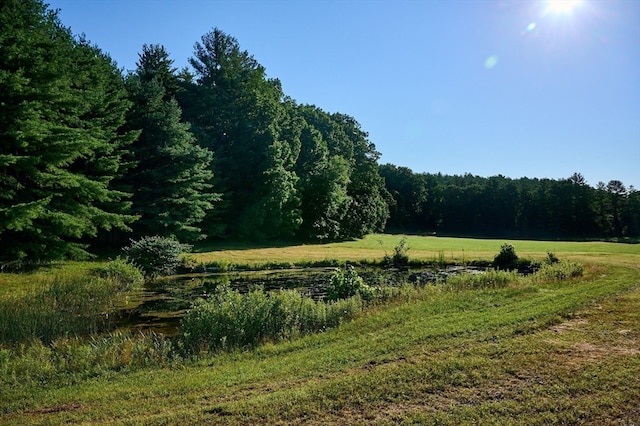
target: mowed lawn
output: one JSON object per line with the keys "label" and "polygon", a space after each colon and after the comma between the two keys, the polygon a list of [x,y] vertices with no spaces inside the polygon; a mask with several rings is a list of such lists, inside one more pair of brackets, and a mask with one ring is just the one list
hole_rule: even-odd
{"label": "mowed lawn", "polygon": [[501,244],[512,244],[519,256],[535,259],[541,259],[551,252],[563,258],[579,259],[587,259],[595,262],[625,255],[613,262],[628,261],[632,264],[640,259],[640,244],[624,244],[604,242],[582,242],[480,239],[426,236],[371,234],[359,240],[329,244],[287,245],[257,248],[247,245],[222,244],[218,245],[204,245],[196,247],[194,256],[198,261],[205,262],[225,261],[240,264],[263,264],[269,262],[284,263],[282,262],[301,263],[309,261],[336,260],[356,261],[360,260],[371,261],[381,260],[385,255],[393,255],[394,249],[404,238],[409,249],[409,258],[427,261],[438,261],[442,255],[447,262],[460,262],[476,260],[491,260],[500,250]]}
{"label": "mowed lawn", "polygon": [[[549,250],[562,259],[581,260],[585,265],[585,276],[574,280],[537,284],[517,283],[500,289],[447,291],[433,286],[415,299],[371,311],[356,320],[319,334],[279,344],[267,343],[252,351],[212,356],[168,368],[152,368],[129,372],[112,372],[87,380],[71,380],[67,383],[36,383],[1,391],[0,424],[453,424],[594,424],[640,425],[640,246],[618,244],[483,240],[425,237],[408,237],[410,257],[437,258],[443,251],[446,258],[491,260],[504,242],[512,243],[521,257],[544,257]],[[402,236],[373,235],[360,241],[337,244],[206,252],[197,253],[199,260],[220,259],[241,263],[309,259],[376,259],[391,252]]]}

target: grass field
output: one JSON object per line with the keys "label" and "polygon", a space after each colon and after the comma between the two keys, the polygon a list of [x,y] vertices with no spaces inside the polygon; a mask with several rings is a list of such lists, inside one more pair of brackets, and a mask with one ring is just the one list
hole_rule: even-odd
{"label": "grass field", "polygon": [[197,247],[194,257],[201,262],[225,261],[240,264],[263,264],[268,262],[281,263],[289,262],[293,264],[334,259],[355,261],[359,260],[378,261],[386,255],[392,255],[395,246],[405,237],[409,250],[409,256],[413,259],[428,261],[437,261],[442,255],[449,262],[460,262],[476,260],[492,260],[494,255],[498,253],[502,244],[508,243],[513,245],[520,256],[536,259],[544,258],[549,251],[566,258],[571,258],[576,260],[587,259],[593,262],[608,262],[612,257],[615,263],[627,261],[637,265],[640,258],[640,244],[623,244],[603,242],[581,242],[480,239],[375,234],[356,241],[318,245],[286,245],[279,247],[254,248],[253,246],[233,245],[208,245]]}
{"label": "grass field", "polygon": [[[409,257],[432,259],[442,255],[455,260],[491,260],[505,241],[514,245],[520,257],[539,258],[552,251],[560,258],[584,262],[585,276],[574,280],[549,283],[519,283],[496,289],[450,291],[432,286],[411,301],[378,308],[330,331],[278,344],[267,343],[254,350],[213,356],[169,366],[99,374],[90,378],[59,380],[53,383],[16,380],[0,390],[0,424],[372,424],[554,424],[633,425],[640,422],[640,246],[604,243],[577,243],[408,237]],[[374,235],[359,241],[338,244],[269,248],[200,249],[196,255],[201,261],[224,260],[240,263],[295,262],[312,259],[375,260],[394,250],[402,236]],[[0,275],[0,288],[14,290],[17,281],[28,282],[25,276]]]}

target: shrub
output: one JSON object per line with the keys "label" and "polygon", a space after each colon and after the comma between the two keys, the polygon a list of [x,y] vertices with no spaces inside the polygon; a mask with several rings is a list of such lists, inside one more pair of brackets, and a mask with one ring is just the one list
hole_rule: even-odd
{"label": "shrub", "polygon": [[336,269],[333,275],[332,275],[330,283],[327,289],[327,300],[332,301],[352,297],[358,294],[365,300],[371,300],[373,296],[373,290],[367,285],[366,285],[353,266],[347,265],[346,270]]}
{"label": "shrub", "polygon": [[494,258],[493,267],[498,269],[507,270],[516,269],[518,265],[518,257],[516,254],[514,246],[506,243],[501,246],[500,252]]}
{"label": "shrub", "polygon": [[260,288],[255,289],[244,295],[224,284],[216,290],[210,299],[197,301],[182,319],[178,338],[179,346],[185,355],[195,355],[202,351],[214,352],[254,347],[265,341],[274,341],[291,338],[310,333],[321,331],[339,324],[354,317],[362,311],[363,307],[362,299],[358,296],[326,303],[314,300],[293,290],[288,290],[267,294]]}
{"label": "shrub", "polygon": [[407,266],[409,262],[409,258],[408,254],[409,248],[406,237],[403,237],[400,241],[398,245],[394,247],[394,254],[391,256],[385,255],[384,260],[386,264],[391,265],[397,267]]}
{"label": "shrub", "polygon": [[186,244],[182,244],[175,239],[157,236],[148,236],[136,241],[132,240],[130,246],[124,248],[127,257],[131,262],[139,267],[147,277],[153,277],[172,274],[181,263],[181,254],[186,251],[190,250],[191,246]]}
{"label": "shrub", "polygon": [[578,277],[583,275],[584,268],[582,264],[566,261],[560,261],[555,263],[542,265],[539,271],[532,275],[531,280],[535,282],[543,282],[564,280],[566,279]]}
{"label": "shrub", "polygon": [[110,280],[116,284],[118,291],[128,291],[140,287],[144,281],[144,277],[140,269],[130,262],[123,259],[118,258],[109,262],[105,266],[97,267],[93,272],[98,276]]}
{"label": "shrub", "polygon": [[558,263],[559,261],[558,257],[553,253],[552,252],[548,252],[547,254],[547,258],[544,261],[544,263],[551,265],[552,264]]}

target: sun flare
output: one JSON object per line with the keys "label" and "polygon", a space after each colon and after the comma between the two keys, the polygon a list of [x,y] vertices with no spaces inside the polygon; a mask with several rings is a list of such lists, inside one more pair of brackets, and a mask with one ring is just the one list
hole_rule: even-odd
{"label": "sun flare", "polygon": [[574,9],[580,5],[581,0],[547,0],[546,5],[547,5],[546,9],[548,13],[560,14],[571,13]]}

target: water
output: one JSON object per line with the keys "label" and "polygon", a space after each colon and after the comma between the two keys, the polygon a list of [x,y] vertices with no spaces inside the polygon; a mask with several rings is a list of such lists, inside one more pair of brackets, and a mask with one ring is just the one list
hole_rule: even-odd
{"label": "water", "polygon": [[[335,268],[313,268],[306,269],[248,272],[220,273],[207,273],[176,276],[147,283],[143,289],[134,292],[127,297],[126,304],[119,314],[118,326],[123,329],[128,329],[133,332],[142,331],[151,331],[171,336],[176,333],[181,318],[196,299],[209,297],[219,285],[226,284],[241,292],[246,292],[260,285],[265,291],[276,291],[282,289],[295,289],[316,300],[321,300],[326,294],[326,290]],[[470,270],[463,268],[449,268],[445,270],[406,270],[369,268],[357,270],[359,274],[368,285],[397,285],[407,281],[419,284],[434,282],[440,276]]]}
{"label": "water", "polygon": [[180,319],[195,301],[200,298],[207,298],[219,285],[226,284],[243,293],[261,285],[265,291],[274,291],[282,289],[296,289],[317,300],[324,296],[334,268],[225,273],[207,273],[178,276],[158,280],[145,284],[144,288],[131,294],[119,315],[119,326],[134,331],[152,331],[168,335],[175,334]]}

